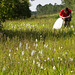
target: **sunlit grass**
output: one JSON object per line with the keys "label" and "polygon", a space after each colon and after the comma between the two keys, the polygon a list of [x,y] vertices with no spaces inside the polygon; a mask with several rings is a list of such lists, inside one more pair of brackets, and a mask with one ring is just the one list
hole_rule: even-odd
{"label": "sunlit grass", "polygon": [[19,20],[7,21],[4,23],[3,24],[3,31],[4,33],[1,39],[0,40],[0,71],[1,75],[34,75],[74,75],[75,73],[75,32],[74,27],[75,29],[74,16],[71,22],[71,26],[67,28],[62,28],[59,30],[54,30],[52,29],[53,25],[56,20],[58,16],[59,15],[52,15],[54,16],[47,15],[45,16],[40,16],[42,17],[36,16],[36,18],[32,17],[31,19],[23,20]]}

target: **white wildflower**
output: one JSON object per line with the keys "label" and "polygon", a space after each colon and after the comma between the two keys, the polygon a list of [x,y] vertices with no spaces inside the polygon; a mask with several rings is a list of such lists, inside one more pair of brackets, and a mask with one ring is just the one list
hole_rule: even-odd
{"label": "white wildflower", "polygon": [[42,37],[42,35],[39,36]]}
{"label": "white wildflower", "polygon": [[73,61],[73,58],[69,58],[70,61]]}
{"label": "white wildflower", "polygon": [[9,58],[11,56],[10,52],[9,54]]}
{"label": "white wildflower", "polygon": [[62,58],[60,58],[60,61],[62,61]]}
{"label": "white wildflower", "polygon": [[55,68],[57,67],[53,66],[53,70],[57,69]]}
{"label": "white wildflower", "polygon": [[62,75],[61,72],[60,75]]}
{"label": "white wildflower", "polygon": [[45,60],[44,60],[45,62],[47,61]]}
{"label": "white wildflower", "polygon": [[64,52],[63,55],[61,56],[64,56]]}
{"label": "white wildflower", "polygon": [[41,69],[43,69],[43,66],[41,66]]}
{"label": "white wildflower", "polygon": [[54,50],[55,51],[56,51],[55,47]]}
{"label": "white wildflower", "polygon": [[20,41],[19,46],[20,49],[22,47],[22,43]]}
{"label": "white wildflower", "polygon": [[71,28],[73,28],[73,25],[71,25]]}
{"label": "white wildflower", "polygon": [[35,63],[39,66],[37,67],[40,67],[40,63],[39,62]]}
{"label": "white wildflower", "polygon": [[5,67],[4,68],[3,66],[2,71],[5,71]]}
{"label": "white wildflower", "polygon": [[30,45],[29,48],[30,50]]}
{"label": "white wildflower", "polygon": [[37,42],[38,42],[37,38],[36,41]]}
{"label": "white wildflower", "polygon": [[16,49],[18,52],[18,47]]}
{"label": "white wildflower", "polygon": [[15,52],[14,54],[16,54]]}
{"label": "white wildflower", "polygon": [[20,63],[19,61],[18,63]]}
{"label": "white wildflower", "polygon": [[71,74],[73,71],[72,69]]}
{"label": "white wildflower", "polygon": [[62,46],[61,49],[63,48]]}
{"label": "white wildflower", "polygon": [[32,57],[35,52],[34,49],[31,53],[31,55]]}
{"label": "white wildflower", "polygon": [[22,24],[21,25],[22,27]]}
{"label": "white wildflower", "polygon": [[38,52],[42,55],[43,53],[42,49],[41,51]]}
{"label": "white wildflower", "polygon": [[35,45],[37,49],[38,45],[38,44]]}
{"label": "white wildflower", "polygon": [[22,55],[24,55],[24,51],[22,51]]}
{"label": "white wildflower", "polygon": [[47,59],[48,60],[50,60],[49,56]]}
{"label": "white wildflower", "polygon": [[54,60],[52,57],[52,62]]}
{"label": "white wildflower", "polygon": [[10,27],[13,28],[13,27],[14,26]]}
{"label": "white wildflower", "polygon": [[26,43],[26,49],[28,49],[28,43]]}
{"label": "white wildflower", "polygon": [[48,47],[48,43],[46,46],[46,44],[43,46],[47,48]]}
{"label": "white wildflower", "polygon": [[33,60],[33,66],[35,64],[35,60]]}
{"label": "white wildflower", "polygon": [[11,49],[8,51],[11,52]]}
{"label": "white wildflower", "polygon": [[39,56],[37,54],[37,59],[39,59]]}
{"label": "white wildflower", "polygon": [[39,62],[36,62],[36,64],[39,64]]}
{"label": "white wildflower", "polygon": [[64,53],[67,55],[67,52]]}
{"label": "white wildflower", "polygon": [[43,25],[44,27],[44,24]]}
{"label": "white wildflower", "polygon": [[59,49],[60,51],[60,46]]}
{"label": "white wildflower", "polygon": [[43,69],[46,70],[46,68]]}
{"label": "white wildflower", "polygon": [[25,61],[24,57],[23,60],[24,61]]}
{"label": "white wildflower", "polygon": [[40,67],[40,63],[39,62],[38,67]]}
{"label": "white wildflower", "polygon": [[60,59],[60,57],[57,58]]}

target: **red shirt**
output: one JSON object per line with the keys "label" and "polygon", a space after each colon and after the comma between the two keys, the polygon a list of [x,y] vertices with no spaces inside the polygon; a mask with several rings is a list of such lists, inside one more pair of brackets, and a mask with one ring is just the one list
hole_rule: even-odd
{"label": "red shirt", "polygon": [[67,15],[64,11],[64,9],[62,9],[60,13],[60,16],[65,17],[69,16],[70,13],[71,15],[71,10],[69,8],[68,11]]}

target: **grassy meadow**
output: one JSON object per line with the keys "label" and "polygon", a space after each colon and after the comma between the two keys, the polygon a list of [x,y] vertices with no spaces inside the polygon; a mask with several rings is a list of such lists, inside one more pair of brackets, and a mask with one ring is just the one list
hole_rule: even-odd
{"label": "grassy meadow", "polygon": [[75,14],[73,14],[72,20],[70,26],[71,27],[66,28],[62,28],[58,30],[53,30],[52,28],[54,23],[59,16],[58,15],[60,14],[55,14],[53,15],[47,15],[33,16],[29,19],[23,20],[7,20],[7,21],[3,23],[3,34],[0,33],[0,75],[75,75],[75,29]]}

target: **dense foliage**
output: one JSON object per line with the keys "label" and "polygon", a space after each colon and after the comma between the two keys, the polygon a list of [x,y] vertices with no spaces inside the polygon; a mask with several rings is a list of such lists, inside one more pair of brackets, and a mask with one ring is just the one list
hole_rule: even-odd
{"label": "dense foliage", "polygon": [[65,7],[68,7],[72,9],[73,10],[75,10],[75,0],[60,0],[62,1],[62,5],[63,3]]}
{"label": "dense foliage", "polygon": [[57,5],[56,2],[53,6],[50,2],[50,4],[47,4],[43,6],[41,4],[37,5],[36,10],[37,8],[37,14],[50,14],[59,12],[60,10],[64,8],[64,5]]}
{"label": "dense foliage", "polygon": [[24,18],[32,16],[31,15],[31,11],[29,9],[29,0],[7,0],[9,1],[5,0],[0,0],[0,21],[4,21],[5,19],[18,18]]}

